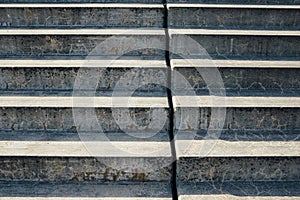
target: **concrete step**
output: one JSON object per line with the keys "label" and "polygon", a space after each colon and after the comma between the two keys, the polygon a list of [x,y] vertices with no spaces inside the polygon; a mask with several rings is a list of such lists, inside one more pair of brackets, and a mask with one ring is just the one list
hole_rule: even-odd
{"label": "concrete step", "polygon": [[293,182],[283,181],[275,182],[270,181],[266,182],[240,182],[211,182],[192,184],[179,184],[178,188],[179,194],[179,199],[181,200],[212,199],[217,200],[222,199],[235,200],[239,199],[256,200],[294,200],[299,199],[299,193],[300,187],[298,181]]}
{"label": "concrete step", "polygon": [[168,0],[168,3],[194,3],[213,4],[246,4],[271,5],[300,5],[300,1],[298,0]]}
{"label": "concrete step", "polygon": [[39,97],[10,96],[0,96],[1,117],[0,122],[1,131],[54,131],[58,132],[62,131],[97,132],[102,132],[106,133],[113,132],[136,132],[138,135],[145,136],[160,132],[168,133],[169,127],[169,114],[168,101],[166,97],[133,97],[129,98],[125,97]]}
{"label": "concrete step", "polygon": [[83,4],[85,3],[77,4],[52,4],[54,3],[46,4],[17,4],[0,4],[0,22],[1,28],[81,28],[92,28],[90,27],[98,28],[121,27],[131,28],[144,27],[156,27],[163,28],[164,21],[163,10],[163,4],[127,4],[123,3],[113,4],[104,3],[100,4]]}
{"label": "concrete step", "polygon": [[[299,135],[300,123],[296,116],[299,111],[300,103],[300,99],[296,97],[227,97],[205,96],[174,96],[173,98],[175,111],[174,116],[174,128],[176,135],[175,139],[177,160],[177,176],[179,182],[232,181],[295,181],[299,180],[299,173],[300,169],[297,164],[300,162]],[[272,137],[267,140],[262,136],[266,132],[276,138],[295,131],[294,138],[285,138],[272,140]],[[262,137],[258,139],[251,132],[255,132]]]}
{"label": "concrete step", "polygon": [[168,19],[170,28],[192,28],[225,29],[267,29],[290,30],[299,30],[300,28],[299,18],[300,10],[300,6],[294,5],[241,5],[231,4],[227,5],[221,4],[168,4],[169,14]]}
{"label": "concrete step", "polygon": [[[216,90],[221,88],[226,90],[226,96],[298,96],[300,95],[299,91],[300,63],[299,61],[275,61],[268,60],[264,61],[260,60],[207,60],[201,59],[197,60],[181,59],[172,59],[171,64],[173,71],[173,91],[176,91],[176,95],[186,95],[193,90],[196,95],[209,95],[209,90]],[[202,77],[201,72],[205,73],[205,72],[213,74],[213,72],[217,69],[220,75],[220,80],[223,84],[223,86],[217,85],[210,85],[210,83],[206,83]],[[218,86],[220,86],[220,88],[214,88]]]}
{"label": "concrete step", "polygon": [[64,199],[71,200],[79,199],[90,200],[122,200],[120,199],[129,200],[172,200],[171,191],[171,187],[169,183],[160,182],[152,183],[145,182],[143,183],[130,183],[126,182],[120,183],[107,183],[91,182],[87,183],[81,182],[82,183],[70,182],[48,182],[26,181],[22,181],[18,182],[14,181],[0,181],[0,198],[4,200],[10,199],[11,200],[30,200],[28,199],[36,200],[43,199],[60,200]]}
{"label": "concrete step", "polygon": [[250,181],[298,181],[300,168],[299,167],[300,158],[299,149],[299,142],[278,142],[274,141],[270,142],[244,142],[246,141],[231,142],[219,140],[176,140],[177,164],[177,182],[205,182]]}
{"label": "concrete step", "polygon": [[164,58],[164,51],[161,49],[165,49],[165,34],[163,29],[141,29],[137,30],[115,29],[82,29],[78,30],[74,29],[44,29],[40,30],[28,29],[8,29],[6,30],[0,30],[0,42],[1,40],[0,55],[1,58],[37,58],[42,59],[49,58],[53,59],[54,57],[62,59],[69,58],[82,59],[86,59],[87,56],[91,57],[100,56],[132,56]]}
{"label": "concrete step", "polygon": [[172,170],[171,171],[172,158],[169,142],[114,142],[110,141],[104,142],[90,142],[86,141],[74,142],[48,142],[12,141],[1,141],[1,152],[0,163],[1,167],[0,180],[29,181],[121,181],[141,181],[145,182],[150,181],[170,181]]}
{"label": "concrete step", "polygon": [[[0,86],[1,96],[9,95],[54,96],[72,96],[74,92],[80,88],[81,94],[93,93],[98,96],[108,96],[120,94],[127,91],[130,95],[133,91],[135,96],[166,96],[166,91],[165,87],[167,84],[167,69],[164,60],[138,60],[141,59],[137,57],[130,60],[115,60],[113,57],[111,61],[107,58],[103,60],[14,60],[0,60]],[[92,79],[96,82],[83,85],[78,83]]]}
{"label": "concrete step", "polygon": [[[183,55],[187,55],[190,58],[199,58],[202,56],[209,56],[214,59],[225,59],[258,60],[266,59],[267,60],[299,60],[300,54],[298,46],[299,46],[299,31],[281,31],[259,30],[221,30],[199,29],[172,29],[169,31],[171,39],[171,48],[172,52],[177,52],[181,50]],[[200,44],[200,47],[192,50],[186,47],[188,49],[182,49],[182,37],[188,37],[194,40],[195,44]],[[173,56],[171,57],[175,58],[177,57]]]}

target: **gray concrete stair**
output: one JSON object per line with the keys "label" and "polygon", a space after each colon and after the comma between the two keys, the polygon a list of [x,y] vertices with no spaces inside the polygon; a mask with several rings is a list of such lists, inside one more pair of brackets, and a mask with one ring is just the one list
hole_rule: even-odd
{"label": "gray concrete stair", "polygon": [[[299,199],[300,162],[299,147],[300,120],[296,117],[300,114],[299,83],[299,0],[170,0],[166,1],[158,0],[125,1],[113,0],[55,0],[50,3],[43,0],[0,0],[0,199],[68,199],[135,200],[150,199],[155,200],[184,199]],[[185,36],[202,46],[187,45]],[[165,87],[171,87],[172,91],[168,91]]]}
{"label": "gray concrete stair", "polygon": [[[81,86],[80,91],[83,95],[89,93],[98,96],[112,96],[126,91],[130,92],[130,89],[125,85],[120,85],[120,79],[130,76],[134,76],[134,81],[131,79],[131,87],[134,87],[134,96],[166,96],[166,90],[163,86],[167,86],[167,68],[164,60],[142,60],[138,57],[132,58],[128,60],[123,59],[119,60],[111,60],[107,57],[103,59],[91,60],[71,60],[67,59],[63,60],[22,60],[18,59],[12,60],[0,60],[0,86],[1,96],[6,95],[54,96],[72,96],[74,91],[80,87],[74,86],[75,82],[79,82],[83,79],[93,77],[96,73],[98,77],[103,77],[92,85]],[[157,78],[156,84],[146,84],[150,76]],[[133,74],[140,74],[137,77]]]}
{"label": "gray concrete stair", "polygon": [[[212,73],[216,68],[219,72],[223,83],[222,89],[226,91],[226,96],[295,96],[299,96],[299,87],[298,83],[300,61],[256,60],[193,60],[172,59],[171,63],[173,71],[173,89],[177,94],[184,95],[189,93],[192,88],[196,95],[209,95],[209,90],[220,89],[215,86],[207,86],[209,85],[201,75],[201,72],[207,71]],[[180,84],[183,76],[188,84]]]}
{"label": "gray concrete stair", "polygon": [[[179,199],[297,199],[299,195],[295,186],[286,188],[285,184],[296,184],[299,179],[299,123],[296,116],[300,105],[298,97],[242,97],[186,96],[174,96],[174,125],[177,162],[177,182]],[[278,187],[285,187],[285,191],[277,190]]]}
{"label": "gray concrete stair", "polygon": [[64,4],[54,4],[55,2],[51,3],[45,4],[0,4],[0,8],[1,28],[5,29],[10,28],[73,28],[71,29],[80,28],[108,28],[112,27],[116,28],[119,27],[138,28],[145,27],[149,28],[151,27],[162,28],[164,23],[163,6],[162,4],[131,4],[125,3],[111,4],[105,3],[93,4],[89,3],[71,4],[67,2]]}
{"label": "gray concrete stair", "polygon": [[[115,100],[110,97],[70,97],[18,97],[1,97],[1,134],[8,133],[23,133],[22,139],[15,139],[1,140],[1,150],[0,154],[1,172],[0,179],[4,181],[97,181],[156,181],[169,182],[171,177],[171,167],[172,159],[170,143],[168,137],[168,119],[159,119],[161,121],[166,120],[165,129],[159,126],[156,131],[154,125],[145,121],[148,117],[162,108],[167,116],[168,106],[166,97],[133,97],[128,102],[126,97],[119,97]],[[143,119],[146,127],[141,130],[132,126],[125,128],[119,127],[111,113],[110,109],[123,110],[129,109],[131,118]],[[91,121],[88,109],[95,109],[104,115],[96,114],[102,127],[103,134],[92,124],[80,124],[82,119],[84,123]],[[73,131],[79,135],[80,140],[58,140],[54,137],[59,133],[66,134]],[[32,134],[44,133],[49,134],[54,133],[52,137],[45,141],[32,139]],[[114,137],[114,132],[119,133]],[[97,103],[92,105],[91,101]],[[134,138],[139,137],[140,141]],[[145,118],[141,117],[145,114]]]}
{"label": "gray concrete stair", "polygon": [[176,45],[181,39],[184,34],[200,44],[203,49],[205,49],[209,56],[213,59],[231,59],[254,60],[299,60],[299,49],[297,48],[299,40],[299,31],[287,31],[289,30],[281,31],[259,30],[221,30],[217,29],[213,30],[207,29],[192,29],[188,30],[182,29],[172,29],[169,31],[171,39],[171,47],[176,49]]}
{"label": "gray concrete stair", "polygon": [[[59,1],[48,3],[44,1],[17,1],[0,1],[1,28],[0,33],[1,46],[0,75],[1,105],[0,140],[2,152],[0,152],[0,180],[1,184],[0,199],[129,199],[151,199],[155,200],[172,199],[171,179],[174,157],[171,152],[169,118],[170,112],[166,88],[168,78],[164,52],[166,40],[164,27],[164,5],[159,1]],[[163,50],[151,49],[151,45]],[[120,43],[126,44],[121,48]]]}
{"label": "gray concrete stair", "polygon": [[299,21],[299,12],[300,7],[296,5],[262,5],[230,4],[226,5],[222,4],[168,4],[169,14],[168,18],[169,20],[169,28],[191,28],[224,29],[253,29],[251,30],[260,29],[269,30],[275,29],[280,30],[284,29],[295,30],[299,30],[300,26]]}
{"label": "gray concrete stair", "polygon": [[[41,30],[23,29],[10,29],[8,30],[0,30],[0,40],[2,44],[0,50],[0,58],[13,59],[19,58],[23,59],[27,58],[36,59],[84,59],[88,56],[130,56],[153,57],[158,57],[163,58],[163,51],[158,49],[135,49],[137,44],[141,45],[152,44],[162,48],[159,49],[164,49],[165,37],[163,30],[136,30],[112,29],[107,29],[103,30],[99,29],[74,29],[70,30],[58,29],[45,29]],[[131,45],[125,51],[124,49],[115,47],[117,45],[112,45],[113,40],[126,42]]]}

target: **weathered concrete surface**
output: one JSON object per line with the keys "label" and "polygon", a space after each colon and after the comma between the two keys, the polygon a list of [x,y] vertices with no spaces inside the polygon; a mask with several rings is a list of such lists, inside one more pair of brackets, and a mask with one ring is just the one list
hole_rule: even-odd
{"label": "weathered concrete surface", "polygon": [[[197,29],[197,30],[182,31],[178,30],[171,31],[171,48],[181,48],[176,46],[182,38],[181,34],[185,34],[200,44],[203,49],[214,59],[243,59],[258,60],[263,59],[286,60],[298,60],[300,56],[300,51],[298,47],[300,44],[299,34],[297,31],[293,32],[287,32],[275,31],[271,32],[265,31],[240,31],[215,30],[211,31],[201,30]],[[196,58],[199,58],[199,52],[197,52]],[[182,52],[187,55],[188,55],[188,52]]]}
{"label": "weathered concrete surface", "polygon": [[[153,32],[145,30],[136,30],[136,34],[133,35],[125,30],[121,30],[117,31],[113,30],[92,30],[90,31],[85,29],[83,30],[65,30],[53,31],[49,30],[39,31],[38,32],[34,30],[30,31],[15,30],[10,32],[4,31],[1,33],[0,40],[1,44],[0,51],[0,58],[12,58],[19,57],[34,58],[38,57],[41,58],[49,56],[73,56],[77,56],[77,59],[90,55],[95,56],[124,56],[128,55],[133,56],[154,56],[161,57],[165,54],[160,49],[165,49],[165,37],[161,31],[157,31]],[[149,48],[136,50],[138,44],[146,46],[154,46],[159,49],[151,49]],[[118,47],[121,39],[124,44],[128,43],[129,44],[122,47]],[[104,47],[95,49],[98,45],[102,45]],[[119,42],[114,45],[113,42]]]}
{"label": "weathered concrete surface", "polygon": [[180,200],[185,200],[212,199],[216,200],[227,199],[231,200],[244,199],[253,200],[251,199],[256,199],[269,200],[267,199],[276,200],[294,200],[299,199],[299,191],[300,189],[299,182],[287,181],[273,182],[275,181],[257,182],[240,182],[215,182],[193,183],[187,184],[189,183],[178,184],[178,191]]}
{"label": "weathered concrete surface", "polygon": [[[124,158],[97,158],[59,157],[1,157],[0,158],[0,180],[39,181],[169,181],[171,177],[171,173],[170,160],[165,157],[156,157],[152,158],[148,157]],[[133,165],[136,167],[127,167]]]}
{"label": "weathered concrete surface", "polygon": [[[233,66],[224,68],[217,65],[213,68],[202,67],[200,66],[196,68],[182,66],[177,68],[175,65],[173,76],[173,87],[177,94],[184,94],[188,89],[193,88],[197,95],[208,95],[209,91],[208,88],[213,89],[219,89],[208,85],[204,80],[199,72],[200,71],[213,71],[217,68],[221,76],[225,91],[226,91],[226,96],[300,96],[300,71],[296,68],[289,68],[288,64],[285,68],[272,68],[272,65],[268,68],[262,68],[254,66],[244,66],[243,68],[235,67],[233,62]],[[189,86],[180,83],[181,78],[177,76],[178,73],[184,77],[188,82]]]}
{"label": "weathered concrete surface", "polygon": [[213,3],[224,4],[254,4],[271,5],[282,5],[300,5],[300,1],[298,0],[168,0],[168,3],[208,3],[215,4]]}
{"label": "weathered concrete surface", "polygon": [[240,7],[236,8],[233,4],[231,8],[225,7],[218,6],[218,8],[198,5],[200,7],[190,7],[187,5],[182,5],[182,7],[172,7],[172,3],[169,7],[169,16],[168,18],[170,27],[175,28],[204,28],[227,29],[271,29],[300,30],[300,24],[299,19],[300,9],[293,9],[293,5],[290,9],[273,9],[269,7],[261,8],[252,8],[245,5],[241,9]]}
{"label": "weathered concrete surface", "polygon": [[[82,124],[78,128],[74,122],[72,108],[1,108],[1,117],[0,124],[2,130],[13,130],[34,131],[41,130],[70,131],[74,130],[87,131],[96,131],[98,126],[99,125],[93,124],[89,126]],[[162,128],[159,124],[157,127],[153,127],[154,125],[151,121],[153,113],[157,112],[161,114],[160,109],[133,109],[135,108],[129,109],[129,113],[132,118],[139,126],[135,127],[130,127],[131,123],[121,129],[118,124],[113,117],[110,108],[100,108],[95,110],[96,115],[101,126],[104,132],[135,131],[133,132],[140,131],[138,127],[145,127],[148,131],[147,126],[153,131],[163,131],[167,132],[169,129],[168,118]],[[82,113],[82,120],[88,119],[89,115],[85,114],[93,111],[87,108],[83,109],[78,108],[74,111]],[[123,109],[114,109],[115,112],[126,112],[127,109]],[[161,111],[168,115],[167,109],[164,109]],[[164,121],[166,119],[160,119]]]}
{"label": "weathered concrete surface", "polygon": [[179,182],[194,182],[217,181],[223,182],[224,181],[295,181],[299,180],[299,173],[300,169],[299,167],[300,157],[201,157],[203,158],[195,157],[193,158],[181,157],[177,163],[177,177]]}
{"label": "weathered concrete surface", "polygon": [[[161,98],[162,102],[155,101],[155,98],[146,98],[144,102],[142,97],[135,100],[127,102],[121,98],[114,98],[115,100],[108,98],[95,99],[95,105],[91,104],[91,101],[87,99],[78,100],[65,97],[44,97],[44,99],[36,100],[33,96],[32,98],[28,97],[22,100],[22,97],[7,97],[5,101],[3,96],[0,124],[1,130],[20,130],[37,131],[41,130],[66,131],[78,130],[83,131],[94,131],[98,130],[99,125],[92,120],[90,124],[86,124],[86,120],[91,118],[90,114],[95,114],[97,120],[100,124],[104,132],[135,131],[160,131],[167,132],[169,129],[169,112],[167,107],[167,102],[166,98]],[[123,117],[128,115],[137,125],[133,125],[128,119]],[[73,114],[74,112],[76,116],[76,123],[75,125]],[[119,126],[120,121],[122,121],[122,127]],[[156,102],[156,106],[152,104]],[[92,108],[95,106],[99,108]]]}
{"label": "weathered concrete surface", "polygon": [[43,4],[38,7],[37,5],[28,6],[28,4],[23,6],[17,4],[13,6],[9,5],[0,5],[0,22],[1,28],[74,28],[95,27],[99,28],[120,27],[134,28],[141,27],[163,27],[163,5],[157,5],[155,6],[139,4],[131,4],[130,8],[127,4],[126,8],[123,4],[93,4],[92,6],[88,4],[80,4],[75,7],[75,5],[61,4],[57,5],[49,4]]}
{"label": "weathered concrete surface", "polygon": [[[209,128],[217,129],[225,131],[239,131],[243,132],[250,131],[279,131],[298,130],[300,127],[300,121],[296,118],[300,113],[300,108],[254,108],[226,108],[226,115],[224,127],[218,127],[222,125],[215,125],[217,124],[210,125],[211,115],[211,108],[199,108],[197,111],[201,116],[194,116],[196,111],[192,111],[198,108],[178,108],[177,106],[175,114],[175,126],[176,130],[187,131],[191,131],[206,130]],[[187,121],[186,119],[193,119],[191,118],[198,119],[198,121],[194,120]]]}
{"label": "weathered concrete surface", "polygon": [[[84,94],[83,90],[95,91],[95,94],[110,95],[114,92],[134,91],[137,96],[166,96],[166,90],[163,86],[167,86],[167,79],[166,68],[164,64],[159,67],[143,67],[142,63],[140,67],[138,67],[127,65],[117,67],[109,65],[101,67],[101,62],[99,62],[99,68],[92,67],[94,68],[85,67],[83,62],[82,68],[74,67],[65,67],[63,64],[58,67],[47,67],[47,65],[42,65],[45,67],[34,67],[30,68],[30,65],[26,67],[15,68],[13,65],[8,68],[0,68],[0,87],[1,95],[50,95],[71,96],[74,89],[78,89],[78,84],[74,85],[77,77],[77,81],[85,79],[85,80],[100,78],[95,83],[80,87]],[[129,83],[129,85],[122,85],[118,84],[118,88],[114,88],[119,81]],[[147,82],[153,80],[154,84],[146,84]],[[48,60],[42,60],[47,64]],[[140,61],[146,63],[148,61]],[[22,66],[26,66],[24,62]]]}
{"label": "weathered concrete surface", "polygon": [[[190,138],[183,134],[187,133],[195,139],[200,140],[204,139],[207,134],[208,130],[213,131],[219,131],[219,139],[230,141],[299,141],[299,136],[300,122],[296,116],[299,115],[299,98],[291,97],[230,97],[222,98],[202,96],[192,97],[185,96],[181,97],[176,96],[173,98],[175,111],[174,118],[174,127],[175,131],[178,135],[179,139],[183,139]],[[224,124],[220,124],[222,117],[224,120]],[[219,112],[222,114],[215,114]]]}
{"label": "weathered concrete surface", "polygon": [[123,183],[110,183],[88,182],[90,183],[82,182],[78,183],[74,182],[49,182],[27,181],[21,181],[17,182],[11,181],[1,181],[0,184],[1,185],[0,190],[1,199],[23,199],[19,196],[23,196],[23,198],[38,199],[42,199],[46,197],[48,199],[55,198],[55,200],[70,199],[84,199],[111,200],[115,199],[134,200],[171,200],[171,184],[164,182],[157,182],[153,183],[149,182],[137,183],[139,182]]}

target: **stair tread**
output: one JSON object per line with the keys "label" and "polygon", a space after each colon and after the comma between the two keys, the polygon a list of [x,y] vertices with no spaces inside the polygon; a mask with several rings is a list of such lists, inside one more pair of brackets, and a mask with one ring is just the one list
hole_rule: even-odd
{"label": "stair tread", "polygon": [[183,4],[177,3],[169,3],[168,6],[168,8],[236,8],[255,9],[300,9],[300,5],[258,5],[252,4],[254,5],[248,4],[208,4],[190,3]]}
{"label": "stair tread", "polygon": [[293,31],[287,30],[243,30],[235,29],[237,30],[231,29],[229,30],[219,29],[178,29],[171,28],[170,30],[169,28],[169,34],[172,35],[186,34],[189,35],[232,35],[251,36],[296,36],[300,36],[300,31],[296,31],[292,30]]}
{"label": "stair tread", "polygon": [[164,30],[160,28],[150,29],[151,28],[145,29],[146,28],[140,29],[125,29],[127,28],[119,29],[112,28],[108,29],[0,29],[0,35],[157,35],[164,36],[165,34]]}
{"label": "stair tread", "polygon": [[[267,141],[269,142],[261,141],[254,141],[256,142],[248,141],[238,141],[232,142],[220,140],[176,140],[176,152],[178,158],[183,157],[230,157],[292,157],[300,157],[300,142],[296,142],[290,141],[286,142],[278,141]],[[210,147],[212,148],[208,151],[210,152],[206,151]]]}
{"label": "stair tread", "polygon": [[181,67],[209,67],[230,68],[300,68],[300,62],[298,61],[287,61],[279,60],[281,61],[273,60],[218,60],[198,59],[171,59],[171,66],[172,68]]}
{"label": "stair tread", "polygon": [[86,141],[82,142],[82,141],[77,142],[65,141],[0,141],[0,156],[22,156],[55,157],[124,157],[128,158],[133,157],[171,157],[170,142],[130,142],[102,141],[96,142]]}
{"label": "stair tread", "polygon": [[68,4],[64,3],[46,3],[48,4],[42,3],[44,4],[38,3],[34,3],[28,4],[30,3],[25,4],[19,3],[15,3],[11,4],[0,4],[0,8],[117,8],[163,8],[162,4],[153,3],[155,4],[137,3],[88,3],[72,3]]}
{"label": "stair tread", "polygon": [[59,97],[45,96],[41,97],[31,96],[0,96],[0,107],[64,107],[62,108],[69,107],[103,107],[108,108],[113,107],[117,107],[146,108],[152,108],[150,107],[159,108],[168,108],[168,99],[165,97]]}
{"label": "stair tread", "polygon": [[24,67],[28,68],[35,67],[39,68],[40,67],[48,67],[46,68],[54,67],[52,68],[59,67],[63,67],[67,68],[74,67],[98,67],[113,68],[111,67],[120,68],[126,67],[135,68],[141,68],[145,67],[158,68],[166,68],[165,61],[163,60],[143,60],[133,57],[129,60],[115,60],[115,58],[111,58],[114,60],[105,59],[99,60],[18,60],[20,59],[12,60],[0,60],[0,68],[9,67]]}
{"label": "stair tread", "polygon": [[173,96],[174,107],[230,107],[264,107],[269,108],[277,107],[281,108],[286,107],[286,108],[291,107],[291,108],[300,107],[300,97],[251,97],[253,96],[245,97],[227,97],[223,96],[219,97],[213,96]]}

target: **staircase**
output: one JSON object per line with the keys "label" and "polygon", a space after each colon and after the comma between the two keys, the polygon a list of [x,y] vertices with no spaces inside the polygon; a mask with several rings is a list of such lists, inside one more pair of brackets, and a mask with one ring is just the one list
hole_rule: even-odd
{"label": "staircase", "polygon": [[300,0],[169,0],[165,2],[158,0],[123,1],[111,0],[56,0],[51,2],[44,0],[0,0],[0,117],[0,199],[93,199],[108,200],[123,199],[127,200],[210,199],[300,199],[300,148],[299,143],[300,117],[300,61],[300,16]]}

